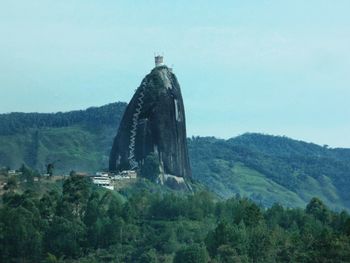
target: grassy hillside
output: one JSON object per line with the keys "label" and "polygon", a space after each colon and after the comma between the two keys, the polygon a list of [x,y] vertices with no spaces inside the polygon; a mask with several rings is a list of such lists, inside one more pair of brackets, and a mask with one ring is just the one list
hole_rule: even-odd
{"label": "grassy hillside", "polygon": [[257,134],[246,134],[241,136],[227,140],[222,140],[214,138],[193,138],[189,140],[190,153],[194,178],[200,181],[213,191],[224,197],[229,197],[234,193],[249,197],[254,200],[268,206],[275,202],[279,202],[290,207],[305,205],[313,196],[319,197],[334,209],[350,208],[350,200],[348,192],[350,185],[350,166],[348,162],[348,151],[344,149],[330,149],[316,145],[281,137]]}
{"label": "grassy hillside", "polygon": [[[29,114],[17,113],[0,115],[0,166],[8,166],[12,168],[17,168],[23,163],[40,171],[44,171],[47,163],[56,162],[56,172],[62,172],[67,173],[71,170],[86,171],[96,171],[107,167],[109,153],[112,143],[113,138],[116,134],[119,123],[126,106],[126,103],[116,103],[97,108],[90,108],[84,111],[77,111],[64,113],[48,114],[31,113]],[[13,127],[12,132],[9,132],[8,127]]]}
{"label": "grassy hillside", "polygon": [[[350,196],[347,191],[350,187],[350,149],[331,149],[327,147],[281,137],[257,134],[246,134],[227,140],[218,139],[211,137],[188,139],[189,149],[194,179],[200,182],[210,190],[225,198],[237,195],[248,197],[264,205],[269,206],[276,202],[292,207],[302,207],[314,196],[320,197],[326,204],[334,209],[350,208]],[[77,111],[65,113],[47,114],[33,113],[29,114],[17,113],[0,115],[0,166],[9,166],[16,169],[23,163],[35,168],[40,171],[45,171],[45,164],[56,161],[56,173],[68,173],[72,170],[93,172],[107,167],[109,152],[126,104],[122,103],[116,103],[97,108],[91,108],[85,111]]]}
{"label": "grassy hillside", "polygon": [[1,165],[17,168],[23,163],[35,168],[40,171],[45,171],[45,165],[51,162],[56,162],[57,172],[68,172],[73,169],[79,171],[95,171],[107,167],[109,150],[111,143],[111,138],[116,134],[116,128],[108,127],[94,131],[85,130],[81,125],[73,125],[75,126],[60,128],[45,128],[38,130],[29,130],[24,134],[0,136],[0,160]]}

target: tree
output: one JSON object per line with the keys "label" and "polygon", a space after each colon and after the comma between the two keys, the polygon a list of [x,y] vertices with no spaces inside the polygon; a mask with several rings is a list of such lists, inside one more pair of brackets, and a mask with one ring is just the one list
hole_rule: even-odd
{"label": "tree", "polygon": [[92,193],[87,204],[86,213],[85,213],[83,222],[84,222],[87,228],[87,239],[90,246],[96,248],[100,246],[100,242],[101,228],[102,228],[100,219],[101,215],[101,213],[99,203],[99,196],[97,192],[93,192],[95,193]]}
{"label": "tree", "polygon": [[23,164],[20,169],[19,171],[23,174],[21,174],[21,179],[26,182],[31,184],[32,183],[34,182],[34,177],[40,175],[35,171],[34,171],[25,165]]}
{"label": "tree", "polygon": [[8,190],[12,192],[17,188],[18,182],[16,177],[14,176],[10,176],[12,177],[9,177],[6,184],[4,188],[6,190]]}
{"label": "tree", "polygon": [[151,249],[145,252],[141,255],[140,260],[139,262],[142,263],[156,263],[160,262],[158,260],[156,251],[153,249]]}
{"label": "tree", "polygon": [[223,245],[218,248],[218,253],[216,258],[218,259],[218,262],[223,263],[249,263],[248,258],[246,255],[240,256],[235,249],[228,245]]}
{"label": "tree", "polygon": [[313,215],[315,218],[319,220],[323,223],[329,223],[330,219],[330,212],[320,199],[316,198],[312,198],[306,208],[306,213]]}
{"label": "tree", "polygon": [[[242,219],[247,226],[252,226],[256,225],[261,221],[263,217],[261,211],[261,210],[256,204],[243,199],[243,200],[240,201],[244,208],[242,215]],[[235,222],[238,223],[240,222]]]}
{"label": "tree", "polygon": [[226,222],[221,222],[213,232],[209,233],[206,239],[206,242],[209,253],[213,257],[218,254],[218,248],[224,245],[228,245],[234,249],[238,255],[246,255],[247,253],[249,243],[248,237],[244,223],[242,222],[238,225],[231,225]]}
{"label": "tree", "polygon": [[78,257],[81,253],[81,246],[85,236],[85,229],[84,225],[80,222],[75,220],[73,221],[68,220],[62,217],[55,217],[50,227],[46,233],[45,239],[46,251],[58,257],[61,256],[65,256],[74,258]]}
{"label": "tree", "polygon": [[59,194],[58,193],[54,191],[50,191],[49,193],[45,193],[41,198],[39,201],[38,206],[42,218],[50,221],[54,216],[56,211],[57,203],[59,198]]}
{"label": "tree", "polygon": [[344,230],[345,234],[347,234],[350,238],[350,218],[348,219],[347,219],[344,226]]}
{"label": "tree", "polygon": [[57,259],[57,257],[49,253],[48,253],[46,258],[44,262],[45,263],[63,263],[63,259]]}
{"label": "tree", "polygon": [[[211,214],[214,212],[214,200],[213,196],[209,192],[203,191],[201,192],[193,194],[195,195],[188,196],[186,211],[187,215],[192,219],[196,219],[198,220]],[[181,207],[181,211],[185,208]]]}
{"label": "tree", "polygon": [[1,252],[0,259],[3,258],[3,262],[11,262],[10,260],[6,260],[4,257],[8,256],[8,259],[12,259],[16,262],[25,262],[25,260],[29,260],[33,262],[39,262],[42,250],[41,243],[42,235],[35,225],[39,224],[40,218],[38,218],[28,210],[20,206],[19,207],[6,209],[5,215],[2,219],[3,228],[1,233],[3,246],[3,251]]}
{"label": "tree", "polygon": [[252,260],[252,262],[270,262],[272,245],[271,235],[268,230],[265,224],[259,224],[259,225],[252,227],[249,237],[249,256]]}
{"label": "tree", "polygon": [[86,211],[86,206],[89,199],[91,188],[91,184],[86,177],[73,174],[64,182],[63,187],[63,197],[59,205],[60,216],[69,216],[82,219]]}
{"label": "tree", "polygon": [[47,173],[49,176],[53,176],[54,168],[54,163],[50,163],[48,164],[47,165]]}
{"label": "tree", "polygon": [[101,237],[100,239],[103,247],[108,247],[115,244],[120,243],[122,239],[122,234],[123,234],[122,230],[124,225],[124,223],[121,218],[112,218],[114,219],[107,218],[103,218],[101,221],[101,229]]}
{"label": "tree", "polygon": [[88,226],[92,225],[96,222],[99,217],[101,212],[100,209],[99,203],[100,201],[98,192],[93,192],[90,197],[87,204],[86,212],[84,216],[84,223]]}
{"label": "tree", "polygon": [[176,252],[174,259],[174,263],[203,263],[208,262],[209,258],[206,250],[203,246],[196,244],[194,244],[183,248]]}

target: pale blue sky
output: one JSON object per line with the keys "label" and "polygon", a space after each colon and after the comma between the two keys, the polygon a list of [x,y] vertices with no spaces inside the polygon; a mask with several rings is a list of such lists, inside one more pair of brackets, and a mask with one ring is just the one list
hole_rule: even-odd
{"label": "pale blue sky", "polygon": [[223,138],[231,137],[247,132],[259,132],[290,137],[335,147],[350,147],[350,1],[295,0],[205,1],[181,1],[53,0],[0,0],[0,112],[22,111],[29,112],[35,111],[44,112],[65,111],[103,105],[115,101],[129,101],[144,75],[153,68],[153,55],[155,51],[164,53],[167,64],[172,65],[181,85],[186,108],[188,135],[211,135]]}

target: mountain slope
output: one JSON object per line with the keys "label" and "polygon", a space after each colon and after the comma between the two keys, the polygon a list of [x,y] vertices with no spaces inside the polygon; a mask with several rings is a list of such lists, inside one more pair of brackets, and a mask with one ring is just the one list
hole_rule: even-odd
{"label": "mountain slope", "polygon": [[119,102],[107,105],[97,108],[90,108],[84,111],[76,111],[64,113],[47,114],[35,113],[18,113],[4,114],[0,115],[0,166],[8,166],[13,168],[17,168],[24,163],[41,171],[45,171],[45,165],[51,162],[56,162],[57,172],[63,172],[67,173],[71,170],[95,171],[108,167],[108,158],[113,139],[118,127],[123,113],[126,107],[126,103]]}
{"label": "mountain slope", "polygon": [[350,201],[348,191],[350,184],[350,166],[347,160],[349,158],[348,151],[339,149],[331,149],[283,137],[255,134],[246,134],[227,140],[222,140],[214,138],[190,138],[189,148],[192,164],[194,178],[202,182],[209,188],[223,197],[227,197],[235,193],[247,196],[266,205],[278,202],[291,207],[304,205],[314,196],[320,197],[330,206],[335,209],[350,208]]}
{"label": "mountain slope", "polygon": [[[218,139],[213,137],[195,137],[188,140],[189,152],[194,179],[205,185],[208,189],[225,198],[238,194],[247,197],[268,206],[275,202],[292,207],[302,207],[314,196],[320,197],[328,205],[334,209],[350,209],[350,196],[347,191],[350,187],[350,149],[332,149],[283,137],[255,134],[246,134],[227,140]],[[102,107],[65,113],[47,114],[32,113],[28,114],[20,113],[4,114],[0,115],[0,166],[9,166],[16,169],[23,163],[45,172],[45,164],[56,161],[56,173],[67,173],[71,170],[94,172],[108,167],[108,159],[113,140],[117,130],[121,117],[126,107],[126,103],[114,103]]]}

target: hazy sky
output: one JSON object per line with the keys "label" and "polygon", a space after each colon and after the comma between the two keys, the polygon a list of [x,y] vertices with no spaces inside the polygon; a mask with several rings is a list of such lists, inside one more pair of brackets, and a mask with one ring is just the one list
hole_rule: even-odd
{"label": "hazy sky", "polygon": [[153,68],[153,52],[164,53],[167,65],[172,65],[182,88],[186,110],[188,135],[211,135],[224,138],[232,137],[247,132],[259,132],[290,137],[335,147],[350,147],[350,0],[287,0],[211,1],[179,0],[175,1],[59,0],[0,0],[0,112],[25,111],[49,112],[81,109],[91,106],[98,106],[117,101],[129,101],[144,76]]}

